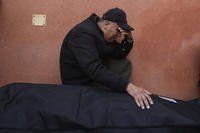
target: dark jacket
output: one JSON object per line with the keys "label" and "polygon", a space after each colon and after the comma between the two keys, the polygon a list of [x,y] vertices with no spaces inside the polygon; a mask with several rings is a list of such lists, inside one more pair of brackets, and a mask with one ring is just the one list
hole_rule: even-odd
{"label": "dark jacket", "polygon": [[122,42],[125,44],[107,44],[104,39],[102,31],[99,28],[97,24],[99,17],[93,13],[91,16],[71,29],[64,39],[61,50],[60,57],[60,67],[62,83],[64,84],[79,85],[90,85],[94,81],[106,86],[110,88],[115,91],[122,92],[126,89],[129,80],[114,73],[109,70],[103,65],[102,61],[107,58],[124,59],[130,51],[134,43],[129,43],[125,40]]}

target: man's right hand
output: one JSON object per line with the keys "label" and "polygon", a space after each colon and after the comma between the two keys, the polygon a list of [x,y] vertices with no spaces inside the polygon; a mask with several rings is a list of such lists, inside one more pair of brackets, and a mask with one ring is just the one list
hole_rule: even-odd
{"label": "man's right hand", "polygon": [[150,104],[153,104],[153,101],[150,96],[151,93],[146,90],[142,88],[138,87],[131,83],[129,83],[127,89],[128,94],[130,95],[134,98],[137,105],[139,107],[142,109],[145,109],[145,106],[147,110],[148,109],[150,108]]}
{"label": "man's right hand", "polygon": [[123,30],[123,29],[119,27],[118,30],[119,31],[117,35],[115,37],[115,41],[119,43],[120,45],[125,38],[125,36],[127,36],[131,39],[132,39],[132,35],[130,31]]}

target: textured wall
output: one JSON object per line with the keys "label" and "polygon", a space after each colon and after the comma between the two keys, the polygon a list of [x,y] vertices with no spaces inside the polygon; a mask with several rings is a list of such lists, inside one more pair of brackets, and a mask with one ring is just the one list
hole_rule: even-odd
{"label": "textured wall", "polygon": [[[132,82],[153,92],[159,94],[182,99],[189,99],[200,96],[199,90],[197,87],[198,73],[200,73],[200,7],[199,0],[108,0],[50,0],[0,0],[0,82],[0,86],[13,82],[57,83],[60,83],[59,64],[59,53],[62,41],[67,31],[78,22],[94,12],[101,16],[103,12],[110,8],[117,6],[124,9],[127,13],[129,23],[134,26],[136,30],[133,33],[135,40],[134,50],[130,53],[129,57],[134,66],[132,77]],[[47,14],[47,27],[35,27],[31,25],[32,17],[36,13]]]}

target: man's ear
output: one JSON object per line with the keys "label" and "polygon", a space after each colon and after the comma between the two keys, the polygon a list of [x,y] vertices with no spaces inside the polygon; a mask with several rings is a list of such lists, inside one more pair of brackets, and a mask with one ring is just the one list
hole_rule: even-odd
{"label": "man's ear", "polygon": [[105,32],[106,32],[110,24],[110,22],[106,20],[103,20],[102,24],[101,28],[102,26],[102,31]]}
{"label": "man's ear", "polygon": [[110,22],[106,20],[104,20],[104,26],[106,31],[107,29],[110,24]]}
{"label": "man's ear", "polygon": [[104,31],[106,31],[108,28],[109,24],[110,23],[106,21],[103,26]]}
{"label": "man's ear", "polygon": [[101,29],[103,32],[104,33],[105,32],[107,28],[105,24],[104,23],[101,27]]}

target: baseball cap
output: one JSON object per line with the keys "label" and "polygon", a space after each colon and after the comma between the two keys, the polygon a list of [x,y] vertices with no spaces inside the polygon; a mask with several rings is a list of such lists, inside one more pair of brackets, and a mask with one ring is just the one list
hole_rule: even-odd
{"label": "baseball cap", "polygon": [[129,25],[127,23],[126,14],[122,9],[115,7],[117,8],[109,9],[108,11],[104,13],[102,19],[114,22],[116,22],[122,29],[130,31],[134,30],[134,28],[133,28]]}

